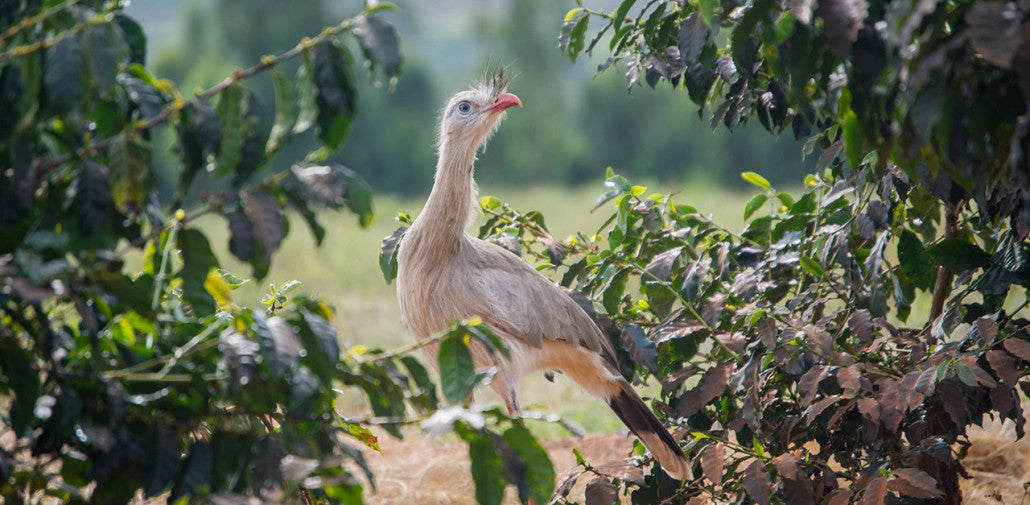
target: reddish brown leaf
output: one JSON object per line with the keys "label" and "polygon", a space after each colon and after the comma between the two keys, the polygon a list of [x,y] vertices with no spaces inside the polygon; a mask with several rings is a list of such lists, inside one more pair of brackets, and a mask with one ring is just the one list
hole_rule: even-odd
{"label": "reddish brown leaf", "polygon": [[680,397],[678,405],[678,412],[680,416],[688,416],[693,414],[713,399],[721,395],[724,391],[729,379],[732,367],[732,363],[722,363],[707,370],[696,387]]}
{"label": "reddish brown leaf", "polygon": [[797,459],[793,454],[785,453],[771,460],[777,472],[783,479],[796,480],[798,479],[799,464]]}
{"label": "reddish brown leaf", "polygon": [[986,353],[986,358],[990,366],[1002,381],[1008,386],[1013,387],[1017,384],[1019,376],[1018,372],[1015,368],[1015,360],[1011,355],[1001,350],[991,350]]}
{"label": "reddish brown leaf", "polygon": [[878,401],[874,398],[867,397],[858,399],[858,411],[874,424],[878,424],[880,417],[880,410]]}
{"label": "reddish brown leaf", "polygon": [[848,489],[836,489],[828,494],[823,500],[820,505],[847,505],[850,503],[851,493]]}
{"label": "reddish brown leaf", "polygon": [[872,324],[870,312],[866,309],[859,309],[848,319],[848,326],[852,333],[856,336],[863,342],[870,342],[872,339]]}
{"label": "reddish brown leaf", "polygon": [[814,325],[810,324],[804,327],[803,330],[815,347],[814,350],[822,356],[827,357],[832,355],[833,349],[833,337],[824,329]]}
{"label": "reddish brown leaf", "polygon": [[717,442],[706,447],[701,454],[701,466],[705,477],[714,484],[721,484],[724,466],[724,448],[722,444]]}
{"label": "reddish brown leaf", "polygon": [[815,403],[805,411],[806,425],[810,425],[825,409],[840,399],[840,395],[832,395]]}
{"label": "reddish brown leaf", "polygon": [[1006,417],[1008,414],[1016,405],[1015,401],[1017,393],[1015,389],[1016,388],[1002,387],[990,389],[990,395],[992,408]]}
{"label": "reddish brown leaf", "polygon": [[854,398],[862,388],[861,373],[857,367],[853,365],[837,370],[836,378],[839,385],[844,391],[841,397],[848,398]]}
{"label": "reddish brown leaf", "polygon": [[933,477],[922,470],[914,468],[901,468],[894,470],[894,477],[888,484],[887,488],[898,493],[916,498],[935,498],[940,497],[942,493]]}
{"label": "reddish brown leaf", "polygon": [[798,381],[798,391],[803,395],[800,403],[802,407],[808,407],[814,401],[819,384],[829,371],[830,367],[823,365],[816,365],[809,369]]}
{"label": "reddish brown leaf", "polygon": [[957,380],[953,379],[947,379],[938,384],[938,392],[937,396],[941,401],[945,410],[953,420],[957,426],[965,426],[969,420],[969,410],[966,401],[965,395]]}
{"label": "reddish brown leaf", "polygon": [[632,459],[624,459],[622,460],[614,460],[606,462],[595,467],[595,471],[600,474],[613,479],[618,479],[624,482],[631,482],[643,486],[645,482],[643,471],[633,463]]}
{"label": "reddish brown leaf", "polygon": [[996,337],[999,329],[998,324],[989,316],[983,316],[974,322],[974,325],[984,341],[989,343]]}
{"label": "reddish brown leaf", "polygon": [[618,503],[618,497],[617,488],[610,482],[606,479],[598,477],[592,480],[586,485],[585,492],[585,503],[588,505],[614,505]]}
{"label": "reddish brown leaf", "polygon": [[883,505],[886,499],[888,479],[882,475],[873,479],[865,489],[862,498],[859,503],[859,505]]}
{"label": "reddish brown leaf", "polygon": [[557,485],[552,495],[552,502],[556,502],[558,498],[565,498],[572,489],[582,472],[578,467],[570,467],[558,475],[556,479]]}
{"label": "reddish brown leaf", "polygon": [[753,459],[750,464],[746,467],[743,473],[742,483],[749,496],[759,505],[768,505],[770,501],[771,491],[771,483],[770,478],[763,465],[758,459]]}
{"label": "reddish brown leaf", "polygon": [[916,391],[924,395],[931,395],[935,389],[936,383],[935,376],[936,378],[936,367],[928,367],[920,373],[913,386]]}
{"label": "reddish brown leaf", "polygon": [[972,355],[968,356],[965,356],[959,361],[969,368],[974,374],[979,383],[989,388],[995,388],[998,384],[991,375],[977,365],[977,356]]}
{"label": "reddish brown leaf", "polygon": [[1008,338],[1003,341],[1003,345],[1009,352],[1025,361],[1030,361],[1030,342],[1016,338]]}
{"label": "reddish brown leaf", "polygon": [[769,317],[765,317],[756,324],[756,332],[760,339],[763,345],[770,349],[774,347],[776,343],[777,331],[775,321]]}
{"label": "reddish brown leaf", "polygon": [[711,500],[705,495],[699,495],[693,497],[687,501],[685,505],[711,505]]}

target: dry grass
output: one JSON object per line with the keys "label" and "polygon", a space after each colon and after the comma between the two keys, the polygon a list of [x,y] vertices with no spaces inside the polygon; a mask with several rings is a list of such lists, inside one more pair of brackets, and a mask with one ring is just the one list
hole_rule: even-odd
{"label": "dry grass", "polygon": [[[963,464],[972,478],[961,482],[964,502],[971,505],[1013,505],[1030,503],[1030,496],[1026,496],[1024,484],[1030,482],[1030,437],[1017,441],[1013,423],[1007,420],[1003,423],[996,420],[991,420],[984,423],[983,428],[973,426],[968,432],[971,445]],[[1023,404],[1026,412],[1030,404]]]}

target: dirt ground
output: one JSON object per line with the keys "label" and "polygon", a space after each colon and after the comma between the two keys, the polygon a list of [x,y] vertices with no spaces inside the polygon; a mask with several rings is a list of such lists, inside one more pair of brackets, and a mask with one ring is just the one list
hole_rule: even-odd
{"label": "dirt ground", "polygon": [[[376,477],[377,491],[366,490],[366,502],[370,505],[431,504],[475,505],[474,490],[470,475],[467,447],[459,442],[413,433],[401,441],[384,434],[379,438],[382,454],[367,450],[366,457]],[[1011,505],[1030,504],[1030,496],[1024,497],[1024,483],[1030,482],[1030,436],[1016,442],[1012,424],[989,421],[981,428],[973,426],[968,433],[972,444],[964,461],[965,468],[972,478],[962,481],[964,503],[971,505]],[[632,438],[622,434],[603,434],[574,438],[562,438],[542,441],[550,456],[560,480],[563,471],[576,465],[572,449],[577,447],[589,462],[597,464],[626,457],[632,446]],[[584,487],[589,478],[580,478],[568,497],[583,504]],[[509,487],[504,504],[518,504],[518,499],[513,488]]]}

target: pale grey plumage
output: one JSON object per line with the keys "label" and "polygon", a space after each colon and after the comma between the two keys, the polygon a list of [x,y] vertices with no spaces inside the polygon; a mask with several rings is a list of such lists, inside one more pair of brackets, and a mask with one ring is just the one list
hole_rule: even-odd
{"label": "pale grey plumage", "polygon": [[[476,367],[496,366],[498,372],[491,384],[513,412],[518,410],[517,390],[523,377],[536,370],[560,370],[590,393],[605,401],[656,456],[667,473],[681,479],[690,475],[689,465],[675,441],[618,372],[614,349],[588,315],[568,295],[516,255],[496,245],[465,234],[476,193],[472,170],[477,151],[494,131],[505,108],[522,104],[516,96],[505,93],[507,81],[499,71],[484,83],[454,95],[443,110],[440,129],[439,154],[435,182],[424,209],[406,233],[399,245],[397,287],[403,321],[418,339],[426,339],[446,329],[453,320],[478,316],[504,341],[511,354],[511,360],[494,355],[473,341],[472,352]],[[435,366],[438,346],[430,345],[423,349]]]}

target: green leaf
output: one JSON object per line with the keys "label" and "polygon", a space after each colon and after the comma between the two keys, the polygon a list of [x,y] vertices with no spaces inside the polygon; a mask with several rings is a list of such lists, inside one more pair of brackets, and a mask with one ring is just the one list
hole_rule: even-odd
{"label": "green leaf", "polygon": [[584,8],[574,8],[568,12],[562,25],[559,37],[559,46],[570,58],[574,62],[583,49],[585,44],[585,35],[589,22],[589,14]]}
{"label": "green leaf", "polygon": [[525,474],[530,496],[534,503],[547,503],[554,489],[555,477],[553,466],[545,450],[534,438],[527,428],[516,424],[505,431],[502,435],[504,442],[515,451],[520,459],[525,462]]}
{"label": "green leaf", "polygon": [[[254,236],[263,254],[260,258],[267,264],[270,260],[272,255],[277,251],[286,232],[286,224],[282,207],[276,199],[263,190],[257,189],[252,189],[242,194],[243,211],[251,223]],[[249,259],[254,265],[254,257]]]}
{"label": "green leaf", "polygon": [[209,483],[212,469],[212,452],[208,442],[199,439],[190,447],[189,454],[183,463],[167,502],[174,503],[178,498],[186,496],[194,496],[200,487]]}
{"label": "green leaf", "polygon": [[140,212],[143,208],[144,197],[150,192],[150,167],[151,161],[150,150],[142,144],[140,140],[124,133],[114,139],[108,150],[109,179],[111,184],[111,192],[115,204],[122,213],[130,215]]}
{"label": "green leaf", "polygon": [[922,243],[915,233],[907,229],[902,231],[898,241],[897,250],[899,265],[903,274],[919,289],[926,290],[930,289],[935,278],[934,269],[923,247]]}
{"label": "green leaf", "polygon": [[390,235],[383,240],[380,253],[379,260],[380,267],[385,279],[388,284],[397,276],[397,256],[401,239],[408,228],[407,226],[401,226]]}
{"label": "green leaf", "polygon": [[506,484],[502,458],[489,437],[467,429],[461,430],[470,434],[461,436],[468,442],[472,478],[475,485],[475,491],[476,501],[481,505],[499,505],[503,500]]}
{"label": "green leaf", "polygon": [[476,374],[471,355],[461,334],[456,334],[444,340],[441,344],[438,355],[438,359],[441,387],[445,400],[451,404],[459,404],[466,401],[469,397],[475,384]]}
{"label": "green leaf", "polygon": [[428,403],[430,408],[436,408],[438,401],[435,386],[431,379],[427,370],[418,360],[410,356],[401,356],[399,359],[404,366],[408,371],[410,376],[422,393],[426,395],[429,399]]}
{"label": "green leaf", "polygon": [[318,137],[327,148],[334,150],[341,146],[349,130],[356,108],[356,93],[350,71],[352,65],[350,55],[344,46],[336,38],[330,38],[315,45],[312,50],[312,68],[310,68],[316,93],[315,98],[317,110]]}
{"label": "green leaf", "polygon": [[714,16],[714,9],[719,0],[699,0],[699,11],[703,20],[708,27],[712,27]]}
{"label": "green leaf", "polygon": [[222,177],[233,172],[240,161],[244,138],[244,117],[246,113],[247,99],[246,91],[237,82],[220,91],[216,109],[216,113],[222,133],[215,172],[215,176]]}
{"label": "green leaf", "polygon": [[860,128],[856,114],[852,111],[848,110],[843,119],[843,126],[845,146],[845,152],[852,168],[857,168],[860,164],[864,147],[864,138]]}
{"label": "green leaf", "polygon": [[305,327],[299,333],[300,340],[306,352],[303,359],[320,378],[324,387],[330,385],[335,375],[336,365],[339,358],[339,347],[337,331],[325,319],[302,308],[300,310]]}
{"label": "green leaf", "polygon": [[382,71],[388,80],[395,78],[399,75],[402,61],[398,38],[394,27],[378,16],[371,15],[357,18],[354,23],[353,32],[362,48],[364,56],[370,63],[370,68],[373,72]]}
{"label": "green leaf", "polygon": [[768,195],[764,193],[759,193],[754,196],[745,206],[743,218],[746,221],[759,209],[768,201]]}
{"label": "green leaf", "polygon": [[292,83],[285,75],[273,69],[270,73],[273,80],[275,95],[276,108],[275,119],[265,149],[266,155],[270,155],[278,151],[283,142],[287,139],[294,125],[294,116],[297,105],[297,101]]}
{"label": "green leaf", "polygon": [[88,67],[86,63],[83,41],[80,37],[73,34],[60,39],[46,54],[46,63],[43,79],[46,91],[45,96],[48,110],[56,114],[63,115],[79,109],[85,92],[84,84]]}
{"label": "green leaf", "polygon": [[109,185],[107,168],[96,161],[91,159],[83,159],[77,165],[75,181],[75,195],[72,201],[72,207],[77,220],[79,229],[83,235],[90,235],[106,224],[108,216],[108,209],[111,202],[111,190]]}
{"label": "green leaf", "polygon": [[316,90],[313,78],[313,73],[312,64],[309,55],[305,54],[297,71],[296,78],[296,85],[297,105],[299,110],[297,118],[292,130],[292,135],[297,135],[306,131],[314,124],[318,118],[319,111],[316,101]]}
{"label": "green leaf", "polygon": [[769,182],[763,177],[757,173],[748,171],[741,173],[741,177],[746,181],[760,188],[767,190],[771,190],[771,186]]}
{"label": "green leaf", "polygon": [[163,493],[176,475],[179,468],[179,460],[180,454],[179,441],[174,430],[161,423],[154,427],[147,440],[148,457],[144,466],[144,473],[142,485],[145,496],[150,497],[158,496]]}
{"label": "green leaf", "polygon": [[181,252],[183,266],[178,275],[182,278],[183,284],[182,289],[184,301],[190,304],[196,314],[203,317],[214,313],[216,308],[214,299],[205,287],[205,282],[211,269],[219,267],[218,262],[212,251],[205,235],[199,230],[190,228],[178,232],[178,247]]}
{"label": "green leaf", "polygon": [[962,239],[953,238],[943,240],[926,249],[926,253],[938,264],[947,268],[956,273],[983,267],[989,264],[990,256],[979,247]]}
{"label": "green leaf", "polygon": [[8,407],[12,431],[19,437],[26,435],[26,430],[33,425],[33,415],[34,407],[41,393],[40,375],[32,367],[34,360],[32,354],[18,345],[18,341],[13,338],[0,338],[0,373],[5,377],[5,381],[14,391],[14,396]]}
{"label": "green leaf", "polygon": [[132,18],[123,14],[119,13],[114,15],[114,19],[121,31],[122,39],[127,43],[129,54],[129,61],[134,64],[145,65],[146,50],[147,38],[140,25]]}
{"label": "green leaf", "polygon": [[617,314],[619,310],[619,305],[625,290],[626,284],[632,269],[630,268],[624,268],[615,274],[603,288],[602,303],[608,314]]}
{"label": "green leaf", "polygon": [[801,256],[799,259],[801,267],[807,272],[820,279],[825,277],[825,270],[814,260],[806,256]]}
{"label": "green leaf", "polygon": [[112,96],[119,68],[128,55],[129,48],[116,29],[114,24],[109,22],[88,24],[82,33],[84,44],[84,52],[88,60],[89,68],[96,94],[102,99],[106,99]]}

